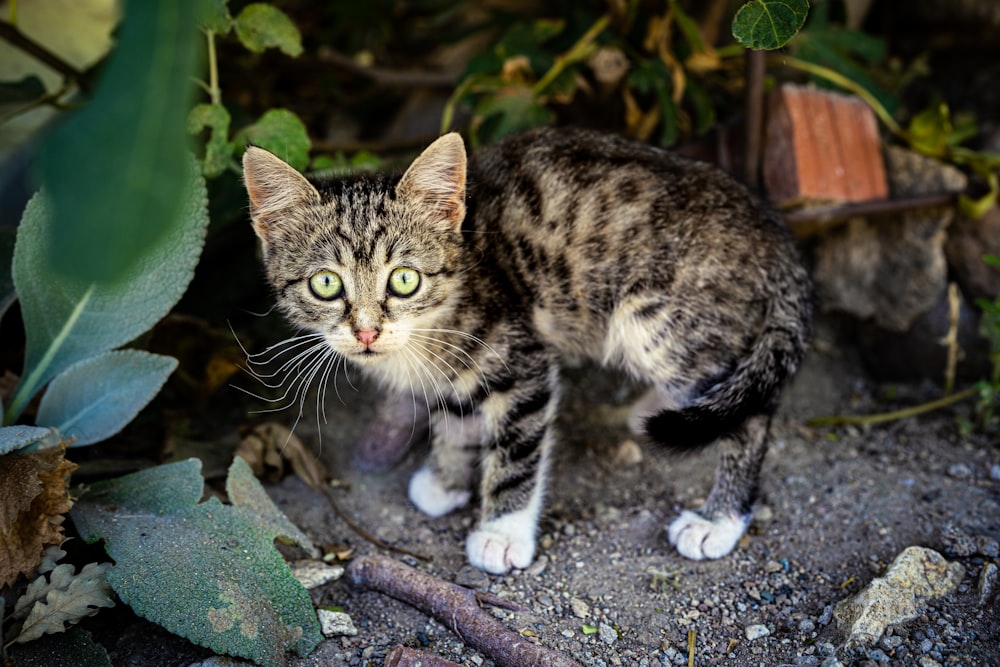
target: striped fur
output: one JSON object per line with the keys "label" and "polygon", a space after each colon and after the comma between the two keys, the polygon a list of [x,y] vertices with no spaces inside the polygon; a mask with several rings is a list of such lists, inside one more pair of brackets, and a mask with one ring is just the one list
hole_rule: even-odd
{"label": "striped fur", "polygon": [[[687,512],[671,525],[668,536],[685,557],[710,559],[730,552],[745,528],[778,391],[799,365],[807,345],[811,308],[809,281],[782,222],[745,189],[717,169],[651,147],[588,131],[542,129],[505,139],[467,159],[458,135],[447,135],[425,150],[402,177],[377,176],[311,183],[261,149],[249,149],[243,161],[255,228],[265,247],[265,265],[280,307],[293,323],[323,335],[332,349],[396,390],[415,394],[431,411],[432,449],[428,462],[410,481],[410,499],[428,514],[440,515],[468,502],[477,483],[481,520],[466,544],[471,563],[494,573],[528,565],[533,557],[560,390],[557,365],[561,357],[586,357],[624,370],[654,387],[632,420],[654,440],[677,450],[719,442],[722,453],[715,487],[699,513]],[[344,290],[336,299],[319,300],[309,287],[309,278],[320,271],[336,271]],[[421,278],[416,292],[402,297],[388,287],[394,268],[414,268]]]}

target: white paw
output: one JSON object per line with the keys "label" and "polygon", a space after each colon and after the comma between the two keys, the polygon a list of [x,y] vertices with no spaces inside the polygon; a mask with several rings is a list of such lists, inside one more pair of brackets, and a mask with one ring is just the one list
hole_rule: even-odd
{"label": "white paw", "polygon": [[714,559],[720,558],[730,553],[745,532],[749,523],[750,516],[742,516],[724,517],[711,521],[692,511],[683,511],[680,516],[671,523],[668,529],[668,538],[682,556],[693,560]]}
{"label": "white paw", "polygon": [[536,545],[535,540],[537,514],[523,509],[522,511],[508,514],[484,523],[470,534],[466,543],[468,560],[473,566],[494,574],[503,574],[514,568],[522,569],[527,567],[533,562]]}
{"label": "white paw", "polygon": [[428,468],[421,468],[411,476],[408,488],[408,495],[412,503],[422,512],[432,517],[439,517],[467,504],[471,497],[471,492],[467,490],[449,490],[442,487],[434,473]]}

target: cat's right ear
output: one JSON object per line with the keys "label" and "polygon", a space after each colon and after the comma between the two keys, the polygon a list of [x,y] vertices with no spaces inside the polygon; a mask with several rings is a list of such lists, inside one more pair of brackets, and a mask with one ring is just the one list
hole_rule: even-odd
{"label": "cat's right ear", "polygon": [[444,135],[436,140],[419,155],[405,172],[396,189],[397,195],[415,202],[436,219],[442,221],[453,231],[460,228],[466,212],[465,204],[467,159],[464,142],[459,134],[453,132]]}
{"label": "cat's right ear", "polygon": [[243,156],[243,167],[244,181],[250,201],[250,212],[256,234],[264,244],[265,250],[270,242],[273,229],[287,211],[296,207],[319,203],[322,199],[316,189],[295,169],[268,151],[254,146],[249,146]]}

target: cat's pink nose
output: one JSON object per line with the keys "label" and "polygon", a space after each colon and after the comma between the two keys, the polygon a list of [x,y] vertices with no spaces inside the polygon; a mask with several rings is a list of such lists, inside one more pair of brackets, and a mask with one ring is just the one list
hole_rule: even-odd
{"label": "cat's pink nose", "polygon": [[365,329],[360,329],[355,332],[355,337],[366,347],[370,347],[379,336],[379,330],[372,328],[367,328]]}

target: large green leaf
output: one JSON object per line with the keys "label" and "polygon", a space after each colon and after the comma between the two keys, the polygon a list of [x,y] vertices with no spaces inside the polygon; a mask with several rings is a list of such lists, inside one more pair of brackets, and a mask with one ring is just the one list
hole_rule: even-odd
{"label": "large green leaf", "polygon": [[753,0],[744,5],[737,11],[732,24],[732,35],[746,48],[771,50],[780,48],[789,42],[803,26],[809,10],[808,0]]}
{"label": "large green leaf", "polygon": [[194,160],[189,157],[180,179],[180,207],[176,221],[162,238],[133,263],[120,281],[113,283],[90,283],[54,272],[46,261],[48,240],[53,225],[51,206],[45,193],[36,194],[26,208],[19,228],[13,263],[13,280],[20,299],[26,334],[26,360],[21,382],[5,416],[6,423],[12,423],[32,396],[53,377],[75,363],[128,342],[145,331],[166,314],[182,295],[191,279],[204,242],[205,229],[208,222],[206,188]]}
{"label": "large green leaf", "polygon": [[43,262],[49,272],[71,277],[78,282],[122,283],[127,273],[139,264],[146,253],[175,226],[185,203],[187,147],[186,116],[194,89],[192,81],[201,41],[195,26],[200,3],[127,0],[116,47],[102,75],[95,95],[47,137],[41,151],[41,176],[51,203],[52,222]]}
{"label": "large green leaf", "polygon": [[309,165],[309,150],[311,144],[306,126],[295,113],[286,109],[279,108],[266,111],[254,124],[243,129],[234,138],[234,143],[238,145],[252,144],[265,149],[280,157],[291,166],[300,171],[304,170]]}
{"label": "large green leaf", "polygon": [[223,505],[215,496],[199,503],[203,487],[199,462],[193,459],[150,469],[93,486],[75,505],[70,515],[82,537],[90,543],[102,539],[115,564],[107,578],[119,597],[138,614],[194,642],[221,653],[248,658],[262,665],[284,665],[287,650],[306,656],[323,639],[309,595],[295,579],[272,543],[278,535],[294,539],[300,535],[272,505],[264,510],[259,503],[266,498],[262,490],[252,491],[253,502],[246,506],[247,484],[258,485],[245,462],[238,457],[231,466],[228,486],[233,505]]}
{"label": "large green leaf", "polygon": [[104,440],[119,432],[158,392],[178,364],[174,358],[136,350],[118,350],[104,353],[79,362],[54,378],[41,400],[36,420],[40,424],[53,425],[64,435],[75,439],[71,446],[83,446]]}

